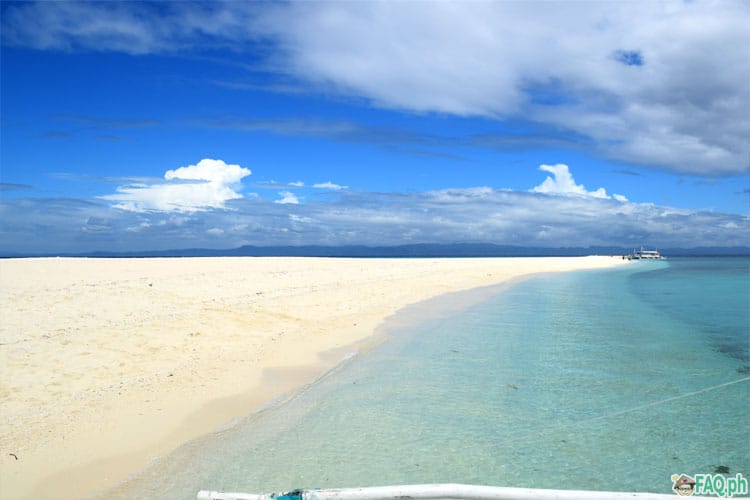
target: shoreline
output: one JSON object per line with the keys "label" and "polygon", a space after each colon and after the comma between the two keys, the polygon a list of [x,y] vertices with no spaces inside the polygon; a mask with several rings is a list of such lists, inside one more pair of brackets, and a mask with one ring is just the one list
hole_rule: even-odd
{"label": "shoreline", "polygon": [[0,332],[2,363],[0,398],[3,407],[0,467],[0,497],[79,498],[109,489],[186,442],[212,432],[317,379],[341,363],[342,352],[358,351],[378,335],[379,325],[403,308],[446,293],[505,283],[509,279],[540,273],[609,267],[625,263],[616,257],[415,259],[247,258],[117,259],[14,259],[0,262],[0,305],[9,312]]}
{"label": "shoreline", "polygon": [[231,432],[267,411],[278,411],[285,405],[332,377],[341,370],[400,334],[422,324],[426,321],[434,321],[460,314],[494,297],[521,282],[550,273],[529,273],[494,284],[441,294],[405,306],[382,320],[371,336],[344,347],[319,354],[334,361],[333,365],[315,378],[304,382],[254,410],[250,414],[237,417],[219,428],[181,445],[164,456],[158,458],[113,487],[100,493],[106,497],[121,498],[134,498],[140,494],[139,485],[144,474],[162,474],[165,463],[169,469],[176,457],[180,461],[197,453],[196,448],[200,450],[214,436],[227,431]]}

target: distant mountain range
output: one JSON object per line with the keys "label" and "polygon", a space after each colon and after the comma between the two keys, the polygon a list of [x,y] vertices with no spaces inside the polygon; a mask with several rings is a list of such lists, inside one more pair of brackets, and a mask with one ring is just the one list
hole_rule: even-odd
{"label": "distant mountain range", "polygon": [[[123,252],[103,251],[61,254],[9,254],[2,257],[48,257],[53,256],[115,258],[136,257],[140,258],[155,257],[210,257],[233,256],[288,256],[369,258],[382,257],[389,258],[412,257],[499,257],[522,256],[575,256],[598,255],[625,255],[633,252],[633,248],[606,246],[582,247],[530,247],[472,243],[456,243],[454,244],[417,244],[390,246],[365,246],[361,245],[343,246],[318,246],[314,245],[296,246],[246,246],[230,249],[185,249]],[[680,256],[750,256],[750,247],[744,246],[730,247],[660,248],[660,252],[667,257]]]}

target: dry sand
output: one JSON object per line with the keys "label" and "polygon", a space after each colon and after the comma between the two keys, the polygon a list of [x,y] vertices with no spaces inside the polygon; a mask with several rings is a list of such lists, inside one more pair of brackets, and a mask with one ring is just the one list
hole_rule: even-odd
{"label": "dry sand", "polygon": [[213,431],[236,417],[246,415],[278,396],[316,378],[342,360],[343,355],[374,334],[379,323],[402,307],[440,294],[482,286],[533,273],[615,266],[623,260],[606,257],[578,258],[394,259],[249,258],[107,259],[0,259],[0,498],[77,498],[94,496],[189,440]]}

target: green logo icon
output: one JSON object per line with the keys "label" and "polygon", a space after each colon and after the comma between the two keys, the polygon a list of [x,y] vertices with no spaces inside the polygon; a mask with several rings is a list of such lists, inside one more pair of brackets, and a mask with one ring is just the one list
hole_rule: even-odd
{"label": "green logo icon", "polygon": [[690,476],[686,474],[674,474],[670,477],[673,483],[672,489],[678,496],[707,495],[711,495],[724,498],[730,498],[736,495],[747,495],[749,490],[748,481],[740,472],[734,476],[726,477],[721,474],[694,474],[694,476]]}

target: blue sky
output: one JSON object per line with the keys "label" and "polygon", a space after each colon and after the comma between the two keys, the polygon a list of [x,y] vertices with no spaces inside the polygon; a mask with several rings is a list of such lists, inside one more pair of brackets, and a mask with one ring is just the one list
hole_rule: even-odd
{"label": "blue sky", "polygon": [[686,2],[236,2],[2,2],[0,197],[0,253],[233,247],[247,245],[452,243],[461,241],[534,246],[641,245],[692,247],[750,245],[750,35],[750,3],[701,1]]}

